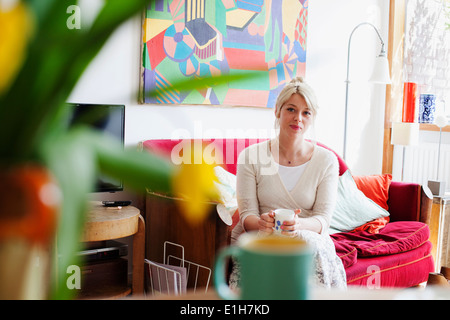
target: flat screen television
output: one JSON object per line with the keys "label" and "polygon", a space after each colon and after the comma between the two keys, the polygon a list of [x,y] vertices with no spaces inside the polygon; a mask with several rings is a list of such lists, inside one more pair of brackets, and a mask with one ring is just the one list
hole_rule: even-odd
{"label": "flat screen television", "polygon": [[[125,116],[125,105],[101,104],[85,104],[69,103],[68,106],[74,109],[71,117],[69,121],[69,126],[82,125],[86,125],[105,134],[107,134],[121,143],[123,148],[124,142]],[[99,174],[93,192],[115,192],[123,190],[123,182],[102,174]]]}

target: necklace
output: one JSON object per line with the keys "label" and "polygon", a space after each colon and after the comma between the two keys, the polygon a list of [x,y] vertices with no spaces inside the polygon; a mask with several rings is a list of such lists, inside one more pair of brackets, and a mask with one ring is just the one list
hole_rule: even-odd
{"label": "necklace", "polygon": [[293,156],[293,159],[287,159],[285,152],[286,150],[284,147],[280,146],[280,154],[282,154],[284,158],[288,165],[292,165],[293,163],[297,164],[297,165],[309,160],[311,156],[311,153],[307,154],[306,155],[302,154],[302,150],[299,150],[295,152],[292,156]]}
{"label": "necklace", "polygon": [[[299,150],[292,156],[295,158],[290,160],[286,158],[285,154],[286,148],[278,144],[279,152],[278,156],[279,158],[282,154],[284,158],[288,165],[290,165],[302,158],[301,150]],[[272,143],[270,143],[270,147],[272,150]]]}
{"label": "necklace", "polygon": [[284,151],[286,150],[286,149],[282,147],[280,149],[282,154],[283,154],[284,159],[285,157],[285,161],[289,164],[287,165],[291,165],[295,160],[296,162],[296,158],[298,158],[298,155],[296,154],[292,155],[294,156],[294,159],[292,160],[287,159],[287,158]]}

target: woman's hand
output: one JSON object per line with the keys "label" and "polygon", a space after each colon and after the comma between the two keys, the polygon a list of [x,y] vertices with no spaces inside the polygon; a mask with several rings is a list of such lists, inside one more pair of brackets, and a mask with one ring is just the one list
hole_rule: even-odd
{"label": "woman's hand", "polygon": [[301,211],[302,210],[298,209],[293,211],[295,212],[294,220],[288,221],[284,221],[283,225],[280,227],[282,231],[281,235],[290,236],[295,236],[297,235],[297,231],[303,229],[302,226],[302,218],[298,217]]}
{"label": "woman's hand", "polygon": [[[297,235],[296,231],[303,229],[302,218],[298,217],[301,211],[301,209],[294,210],[295,214],[294,220],[289,221],[285,221],[281,227],[283,235],[288,236],[295,236]],[[273,229],[275,226],[275,217],[274,219],[275,214],[273,210],[272,210],[267,213],[261,214],[258,223],[259,231],[269,235],[273,233]]]}
{"label": "woman's hand", "polygon": [[260,217],[259,222],[258,220],[259,231],[269,235],[273,232],[273,229],[275,225],[274,212],[272,210],[267,213],[261,214]]}

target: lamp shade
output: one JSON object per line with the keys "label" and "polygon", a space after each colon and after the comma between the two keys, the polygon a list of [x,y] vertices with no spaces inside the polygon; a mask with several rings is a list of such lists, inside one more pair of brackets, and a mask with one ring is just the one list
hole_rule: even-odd
{"label": "lamp shade", "polygon": [[369,80],[370,82],[384,84],[389,84],[391,83],[389,67],[389,63],[387,58],[384,54],[380,54],[375,60],[373,73]]}
{"label": "lamp shade", "polygon": [[396,145],[401,145],[406,146],[413,145],[417,145],[419,140],[419,123],[394,122],[396,123],[392,123],[392,127],[391,144]]}

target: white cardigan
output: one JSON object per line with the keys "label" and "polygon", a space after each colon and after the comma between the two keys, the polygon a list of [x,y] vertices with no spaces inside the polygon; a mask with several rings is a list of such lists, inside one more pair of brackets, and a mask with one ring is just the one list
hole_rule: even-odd
{"label": "white cardigan", "polygon": [[290,191],[287,190],[278,173],[278,165],[273,158],[270,151],[270,140],[252,145],[242,151],[238,158],[237,171],[237,185],[236,189],[240,220],[232,232],[232,241],[234,242],[240,234],[244,232],[243,221],[250,215],[259,215],[279,208],[296,209],[301,209],[300,217],[313,217],[318,219],[322,225],[322,234],[326,234],[335,205],[339,173],[339,167],[336,155],[322,147],[315,145],[312,156],[294,188]]}

